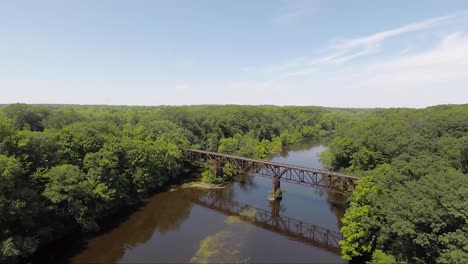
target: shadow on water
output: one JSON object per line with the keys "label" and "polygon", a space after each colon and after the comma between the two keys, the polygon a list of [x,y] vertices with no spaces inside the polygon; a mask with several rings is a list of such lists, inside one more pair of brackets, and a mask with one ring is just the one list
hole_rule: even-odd
{"label": "shadow on water", "polygon": [[134,214],[146,206],[147,202],[146,201],[142,201],[132,207],[124,208],[110,218],[100,220],[105,224],[100,224],[101,226],[100,230],[96,232],[82,233],[79,229],[63,238],[53,242],[42,248],[37,251],[28,262],[35,263],[67,263],[70,261],[70,257],[78,254],[87,248],[87,241],[91,238],[103,235],[117,228],[121,223],[126,221]]}
{"label": "shadow on water", "polygon": [[[140,207],[136,211],[130,211],[118,216],[106,223],[104,228],[100,232],[86,235],[78,235],[71,236],[52,245],[45,251],[33,259],[33,263],[114,263],[119,261],[123,256],[126,250],[144,242],[150,239],[155,232],[163,234],[176,229],[187,219],[194,204],[177,193],[169,191],[157,194],[148,199],[145,199]],[[192,194],[194,198],[202,192]]]}

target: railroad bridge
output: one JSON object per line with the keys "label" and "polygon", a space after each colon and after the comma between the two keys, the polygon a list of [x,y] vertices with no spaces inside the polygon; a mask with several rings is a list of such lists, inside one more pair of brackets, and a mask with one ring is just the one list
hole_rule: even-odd
{"label": "railroad bridge", "polygon": [[223,169],[226,164],[230,164],[229,169],[233,170],[239,173],[250,173],[272,179],[272,189],[269,200],[281,199],[281,195],[275,195],[280,188],[280,182],[282,181],[322,188],[325,188],[333,192],[344,193],[352,191],[355,187],[355,182],[359,177],[352,175],[343,174],[338,172],[328,171],[312,168],[287,164],[249,158],[201,150],[189,149],[188,152],[192,161],[210,162],[214,167],[215,175],[220,177],[223,173]]}

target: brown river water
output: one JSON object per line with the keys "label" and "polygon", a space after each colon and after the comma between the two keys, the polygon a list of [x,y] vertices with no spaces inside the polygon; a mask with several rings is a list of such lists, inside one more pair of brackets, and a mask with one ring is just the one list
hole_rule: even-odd
{"label": "brown river water", "polygon": [[[241,263],[347,263],[339,257],[339,250],[330,243],[323,243],[325,238],[310,234],[306,237],[297,234],[298,228],[318,230],[318,234],[331,233],[338,234],[344,212],[342,196],[325,190],[282,182],[281,187],[285,192],[281,202],[271,202],[267,200],[271,185],[270,179],[249,175],[242,175],[223,189],[214,189],[208,190],[192,188],[183,189],[179,188],[157,194],[145,200],[145,204],[136,211],[113,224],[99,234],[88,237],[72,238],[40,258],[42,263],[45,259],[49,263]],[[273,161],[322,169],[318,154],[326,148],[319,141],[305,140],[292,145],[279,154],[272,157]]]}

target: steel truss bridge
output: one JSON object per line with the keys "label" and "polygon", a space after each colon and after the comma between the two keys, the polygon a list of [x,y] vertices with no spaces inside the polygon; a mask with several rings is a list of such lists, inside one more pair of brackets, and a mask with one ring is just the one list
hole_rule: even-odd
{"label": "steel truss bridge", "polygon": [[280,163],[237,156],[206,151],[201,150],[189,149],[188,152],[191,160],[196,162],[200,161],[205,162],[209,162],[214,166],[215,174],[218,176],[222,175],[224,165],[229,164],[229,168],[239,173],[252,173],[261,176],[267,177],[272,179],[272,194],[280,187],[280,181],[284,181],[288,182],[316,187],[325,188],[333,192],[344,193],[352,191],[356,185],[356,181],[359,177],[352,175],[343,174],[338,172],[328,171],[313,168],[291,165]]}
{"label": "steel truss bridge", "polygon": [[339,246],[338,242],[342,239],[342,233],[324,228],[289,217],[280,215],[280,202],[271,202],[272,207],[271,212],[238,202],[230,200],[218,199],[207,194],[203,197],[191,200],[194,203],[231,216],[237,216],[243,220],[251,223],[264,229],[280,233],[289,237],[295,239],[310,243],[313,245],[335,253],[339,253]]}

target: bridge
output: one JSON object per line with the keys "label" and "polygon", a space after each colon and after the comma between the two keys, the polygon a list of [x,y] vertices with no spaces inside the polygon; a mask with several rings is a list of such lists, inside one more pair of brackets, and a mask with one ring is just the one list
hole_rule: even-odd
{"label": "bridge", "polygon": [[229,163],[229,169],[241,173],[252,173],[261,176],[267,177],[272,179],[272,188],[270,200],[281,198],[281,196],[275,195],[280,187],[280,182],[282,181],[322,188],[325,188],[333,192],[344,193],[352,191],[355,187],[355,182],[359,177],[352,175],[343,174],[338,172],[328,171],[312,168],[268,161],[249,158],[201,150],[189,149],[188,151],[192,160],[197,161],[208,162],[213,165],[216,176],[222,176],[225,165]]}
{"label": "bridge", "polygon": [[238,202],[237,201],[218,199],[207,194],[205,196],[191,200],[196,204],[232,216],[236,216],[240,218],[264,229],[280,233],[294,239],[300,240],[334,253],[339,253],[339,246],[338,242],[342,239],[342,233],[324,228],[289,217],[280,215],[280,202],[272,202],[272,207],[271,212]]}

